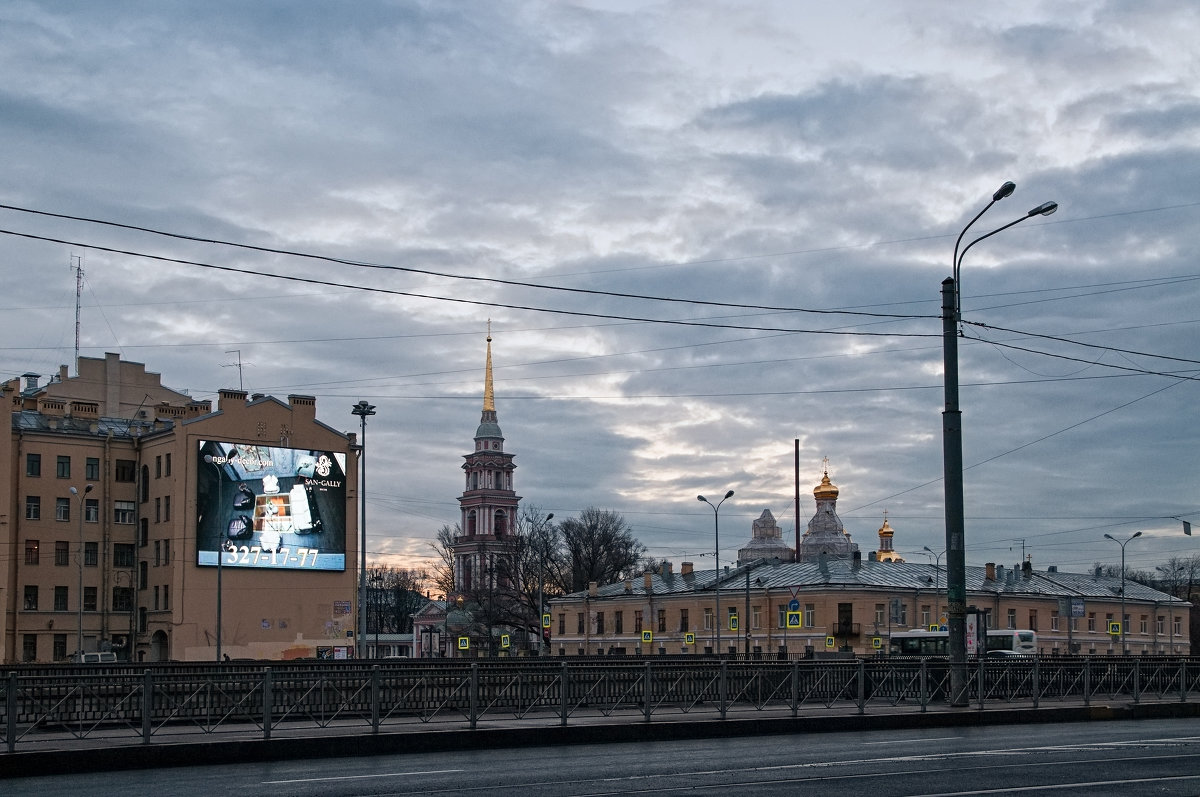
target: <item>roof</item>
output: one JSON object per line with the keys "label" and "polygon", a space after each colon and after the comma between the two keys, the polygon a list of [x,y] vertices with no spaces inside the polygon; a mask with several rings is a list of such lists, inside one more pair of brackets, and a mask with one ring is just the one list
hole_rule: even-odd
{"label": "roof", "polygon": [[[855,588],[882,592],[946,589],[946,568],[930,564],[901,562],[856,561],[846,558],[828,558],[815,562],[783,563],[772,560],[758,560],[738,568],[722,571],[721,591],[745,589],[747,572],[752,589],[813,591],[824,588]],[[966,567],[966,592],[977,596],[983,594],[1110,599],[1120,596],[1121,578],[1112,576],[1031,570],[1028,575],[1010,568],[997,568],[997,578],[989,580],[984,567]],[[652,594],[658,596],[712,590],[715,571],[694,571],[690,575],[650,573],[650,589],[646,590],[645,577],[598,587],[596,597],[600,599]],[[1184,604],[1188,602],[1126,578],[1126,596],[1129,600]],[[588,590],[568,594],[565,599],[583,599],[589,596]]]}
{"label": "roof", "polygon": [[[155,430],[153,425],[147,421],[122,418],[65,416],[49,416],[33,410],[24,410],[12,413],[12,427],[14,431],[72,434],[82,434],[104,437],[109,436],[131,438],[145,435]],[[173,422],[169,420],[159,420],[160,427],[168,429]]]}

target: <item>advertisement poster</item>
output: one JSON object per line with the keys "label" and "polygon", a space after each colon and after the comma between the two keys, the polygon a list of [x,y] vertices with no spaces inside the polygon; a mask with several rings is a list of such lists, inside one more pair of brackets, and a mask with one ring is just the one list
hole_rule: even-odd
{"label": "advertisement poster", "polygon": [[346,482],[344,453],[256,445],[218,441],[200,441],[197,468],[197,563],[202,566],[220,566],[241,568],[344,571],[346,547]]}

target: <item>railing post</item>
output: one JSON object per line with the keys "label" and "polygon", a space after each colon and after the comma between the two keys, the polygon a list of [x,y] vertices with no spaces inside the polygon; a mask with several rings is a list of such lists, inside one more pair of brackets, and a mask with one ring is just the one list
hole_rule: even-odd
{"label": "railing post", "polygon": [[977,686],[979,706],[980,711],[984,709],[985,695],[985,667],[983,658],[976,659],[977,675]]}
{"label": "railing post", "polygon": [[1038,709],[1040,700],[1040,661],[1035,658],[1033,664],[1033,671],[1032,675],[1033,679],[1033,707]]}
{"label": "railing post", "polygon": [[370,689],[370,719],[373,735],[379,732],[381,712],[380,707],[381,686],[380,683],[380,669],[379,665],[373,665],[371,670]]}
{"label": "railing post", "polygon": [[1188,685],[1187,684],[1187,660],[1182,658],[1181,658],[1179,663],[1180,669],[1180,703],[1186,702],[1187,698]]}
{"label": "railing post", "polygon": [[726,719],[727,707],[727,662],[723,658],[720,663],[719,682],[718,686],[719,702],[719,713],[722,720]]}
{"label": "railing post", "polygon": [[142,744],[149,745],[152,729],[153,695],[153,680],[152,671],[148,669],[144,671],[142,693]]}
{"label": "railing post", "polygon": [[273,722],[273,670],[269,667],[265,667],[263,672],[262,687],[262,707],[263,737],[264,741],[270,741]]}
{"label": "railing post", "polygon": [[799,692],[799,665],[798,661],[793,660],[791,671],[791,711],[793,719],[798,718]]}
{"label": "railing post", "polygon": [[7,752],[11,753],[15,752],[16,736],[16,727],[18,676],[16,671],[10,671],[8,679],[8,685],[6,699],[6,730]]}
{"label": "railing post", "polygon": [[1133,701],[1136,704],[1140,703],[1141,686],[1140,669],[1140,660],[1135,660],[1133,670],[1133,685],[1132,689]]}
{"label": "railing post", "polygon": [[568,666],[565,660],[561,664],[560,687],[560,725],[564,728],[567,724],[569,709],[568,670]]}
{"label": "railing post", "polygon": [[857,673],[858,679],[857,695],[859,714],[861,715],[865,713],[866,692],[866,684],[865,663],[861,658],[858,662]]}
{"label": "railing post", "polygon": [[1084,690],[1084,702],[1085,706],[1090,706],[1091,680],[1091,675],[1090,660],[1085,657],[1084,664],[1083,680]]}
{"label": "railing post", "polygon": [[651,663],[647,661],[644,668],[644,695],[643,699],[644,709],[644,718],[647,723],[651,722],[652,704],[652,690]]}
{"label": "railing post", "polygon": [[470,729],[475,730],[477,726],[478,696],[479,684],[479,665],[472,662],[470,670],[469,701],[469,721]]}
{"label": "railing post", "polygon": [[919,680],[921,714],[927,712],[927,706],[931,699],[928,681],[928,673],[927,660],[923,657],[920,661]]}

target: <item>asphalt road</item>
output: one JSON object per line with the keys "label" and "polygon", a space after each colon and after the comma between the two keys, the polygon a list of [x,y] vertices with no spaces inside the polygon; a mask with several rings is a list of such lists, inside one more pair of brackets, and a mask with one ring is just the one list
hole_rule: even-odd
{"label": "asphalt road", "polygon": [[1195,719],[1179,719],[838,733],[816,733],[666,742],[625,743],[344,758],[81,774],[59,774],[2,781],[5,795],[47,797],[87,794],[134,794],[176,797],[350,795],[619,795],[679,793],[749,795],[960,795],[1191,795],[1200,794],[1200,726]]}

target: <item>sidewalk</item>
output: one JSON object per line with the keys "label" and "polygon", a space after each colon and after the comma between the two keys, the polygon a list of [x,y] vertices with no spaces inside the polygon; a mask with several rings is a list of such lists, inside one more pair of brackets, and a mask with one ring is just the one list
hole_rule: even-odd
{"label": "sidewalk", "polygon": [[40,775],[57,771],[90,772],[322,757],[362,756],[484,748],[517,747],[704,738],[774,734],[887,730],[985,725],[1127,720],[1200,716],[1200,702],[1150,701],[1069,702],[1044,700],[1036,709],[1030,702],[951,707],[942,703],[929,705],[923,712],[919,705],[870,705],[863,714],[853,702],[802,707],[795,718],[788,707],[762,709],[731,707],[722,721],[716,710],[655,713],[649,723],[640,711],[572,716],[565,727],[556,713],[520,716],[484,715],[473,730],[466,718],[424,722],[412,717],[385,723],[376,734],[363,721],[343,721],[316,727],[310,722],[282,723],[272,728],[268,740],[258,724],[226,725],[207,731],[191,724],[156,728],[148,745],[128,728],[97,729],[82,735],[69,732],[30,732],[18,740],[16,753],[0,753],[0,778]]}

